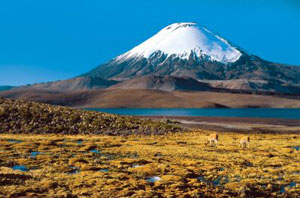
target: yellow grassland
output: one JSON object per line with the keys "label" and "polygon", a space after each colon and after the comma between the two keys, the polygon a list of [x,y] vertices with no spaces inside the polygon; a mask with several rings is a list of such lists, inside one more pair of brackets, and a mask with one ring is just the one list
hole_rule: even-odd
{"label": "yellow grassland", "polygon": [[[208,136],[212,131],[199,131],[152,136],[141,136],[133,135],[125,137],[117,136],[73,135],[22,135],[0,134],[0,197],[136,197],[285,197],[300,197],[300,152],[292,147],[300,146],[300,135],[260,134],[250,134],[250,148],[244,149],[239,148],[239,140],[243,135],[235,133],[220,133],[218,147],[205,146]],[[29,168],[29,172],[23,172],[10,168],[15,165],[23,165]],[[152,184],[146,180],[152,176],[157,176],[161,179]],[[30,156],[30,152],[42,152],[35,157]],[[21,140],[22,142],[9,142],[8,139]],[[101,153],[90,152],[94,149]],[[81,144],[76,141],[83,140]]]}

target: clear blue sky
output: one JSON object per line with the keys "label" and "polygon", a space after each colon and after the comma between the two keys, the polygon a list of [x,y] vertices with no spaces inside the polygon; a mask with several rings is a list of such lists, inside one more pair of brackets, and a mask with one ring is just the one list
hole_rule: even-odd
{"label": "clear blue sky", "polygon": [[295,65],[300,65],[300,1],[296,0],[174,0],[153,0],[149,1],[125,0],[114,1],[90,0],[0,0],[0,85],[19,85],[23,84],[50,81],[69,78],[85,72],[128,50],[148,38],[167,25],[174,22],[197,22],[215,32],[228,39],[233,43],[267,60]]}

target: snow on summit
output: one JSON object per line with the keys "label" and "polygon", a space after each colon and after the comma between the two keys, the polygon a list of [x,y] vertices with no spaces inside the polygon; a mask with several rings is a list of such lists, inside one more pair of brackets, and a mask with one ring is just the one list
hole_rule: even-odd
{"label": "snow on summit", "polygon": [[155,52],[160,51],[168,56],[175,55],[181,58],[186,59],[193,53],[198,57],[206,57],[211,60],[226,63],[234,62],[238,60],[242,54],[236,48],[232,46],[224,39],[211,32],[204,27],[199,26],[195,23],[175,23],[166,27],[160,31],[152,37],[141,44],[137,46],[128,52],[122,55],[117,58],[118,60],[122,59],[133,58],[137,56],[142,56],[148,58]]}

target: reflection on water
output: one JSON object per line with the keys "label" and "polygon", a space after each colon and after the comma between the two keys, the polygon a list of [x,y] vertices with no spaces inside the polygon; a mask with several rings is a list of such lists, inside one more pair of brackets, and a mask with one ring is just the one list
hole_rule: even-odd
{"label": "reflection on water", "polygon": [[147,177],[147,182],[154,183],[157,181],[160,181],[161,179],[161,178],[157,176],[153,176],[148,178]]}
{"label": "reflection on water", "polygon": [[132,166],[133,168],[144,167],[144,165],[139,165],[137,164]]}

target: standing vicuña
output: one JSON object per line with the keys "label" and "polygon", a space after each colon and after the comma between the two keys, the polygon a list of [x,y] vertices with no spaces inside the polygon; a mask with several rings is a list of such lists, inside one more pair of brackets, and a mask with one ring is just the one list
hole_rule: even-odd
{"label": "standing vicu\u00f1a", "polygon": [[217,133],[212,133],[214,134],[210,134],[208,138],[208,140],[206,144],[206,145],[209,144],[211,146],[217,146],[218,142],[218,139],[219,137]]}
{"label": "standing vicu\u00f1a", "polygon": [[241,138],[240,143],[240,147],[243,148],[249,148],[250,146],[250,137],[249,136],[245,136]]}

